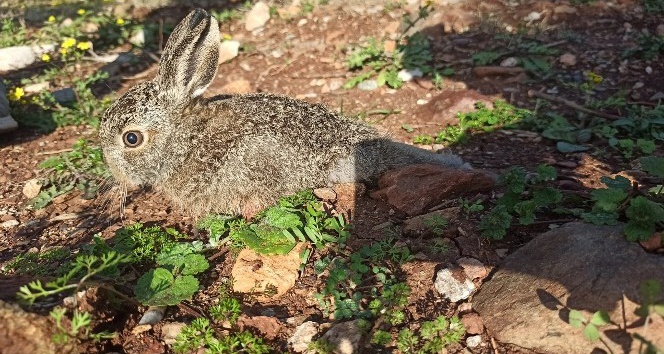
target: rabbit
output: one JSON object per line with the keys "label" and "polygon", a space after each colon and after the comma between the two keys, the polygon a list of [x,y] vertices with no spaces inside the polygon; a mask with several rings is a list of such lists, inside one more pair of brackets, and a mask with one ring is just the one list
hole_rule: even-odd
{"label": "rabbit", "polygon": [[389,169],[409,164],[424,163],[443,165],[459,169],[471,169],[458,156],[438,154],[391,140],[387,135],[364,123],[331,111],[319,104],[311,104],[288,97],[264,93],[218,96],[207,99],[201,96],[216,76],[219,54],[220,35],[218,22],[203,9],[196,9],[187,15],[175,28],[165,46],[156,78],[133,87],[110,106],[101,119],[99,134],[103,154],[112,175],[122,185],[149,185],[162,192],[176,205],[193,217],[201,217],[211,213],[243,215],[268,207],[281,197],[306,189],[374,179]]}

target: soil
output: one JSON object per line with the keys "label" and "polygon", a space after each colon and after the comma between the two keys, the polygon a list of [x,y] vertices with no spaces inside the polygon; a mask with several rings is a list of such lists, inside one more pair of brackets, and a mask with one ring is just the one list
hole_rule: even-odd
{"label": "soil", "polygon": [[[517,107],[536,109],[536,100],[528,96],[528,90],[545,91],[557,87],[561,96],[582,103],[555,80],[556,75],[579,75],[588,70],[602,75],[605,83],[597,98],[608,97],[620,91],[628,90],[630,99],[652,105],[649,97],[664,90],[663,62],[634,59],[621,63],[623,51],[634,46],[641,31],[657,32],[663,16],[646,13],[640,4],[631,1],[597,2],[572,6],[564,2],[530,1],[516,4],[499,1],[466,1],[438,9],[418,29],[430,38],[435,62],[453,68],[456,74],[444,80],[443,91],[436,90],[429,79],[416,79],[398,90],[381,87],[372,91],[353,89],[324,90],[336,79],[343,82],[354,75],[344,66],[345,51],[371,36],[381,38],[396,32],[404,10],[375,11],[371,4],[355,5],[333,3],[315,7],[312,13],[296,16],[291,20],[272,18],[261,32],[253,34],[245,31],[241,20],[221,27],[244,45],[240,56],[219,66],[218,75],[206,95],[225,94],[230,86],[251,92],[273,92],[301,98],[312,103],[323,103],[348,115],[386,109],[400,112],[388,115],[367,115],[364,119],[389,131],[398,140],[410,143],[417,134],[435,134],[447,124],[432,101],[446,99],[456,102],[465,98],[503,99]],[[192,235],[195,221],[170,205],[160,194],[149,190],[131,191],[122,210],[116,195],[87,200],[76,192],[59,197],[44,209],[33,211],[22,191],[25,182],[44,173],[36,166],[47,157],[70,148],[78,138],[96,139],[96,129],[89,126],[72,126],[41,134],[24,128],[0,137],[0,215],[18,220],[21,226],[0,231],[0,265],[27,251],[43,251],[63,245],[75,250],[98,233],[109,239],[119,227],[137,222],[175,228]],[[604,154],[586,153],[561,154],[553,142],[535,133],[512,130],[499,130],[475,134],[464,144],[447,147],[475,167],[499,173],[512,166],[520,165],[530,170],[545,162],[557,167],[560,175],[556,185],[581,194],[600,185],[599,177],[631,169],[633,164],[603,142],[597,142]],[[297,325],[306,320],[329,323],[311,297],[323,284],[309,265],[295,285],[283,298],[260,303],[244,299],[242,325],[264,336],[277,351],[288,351],[286,342]],[[522,30],[524,36],[558,48],[560,55],[548,57],[554,75],[542,78],[506,76],[479,77],[473,73],[472,54],[495,47],[497,34],[505,33],[507,28]],[[163,353],[169,350],[160,338],[161,324],[141,334],[132,332],[145,308],[128,303],[116,308],[98,305],[100,293],[91,291],[83,297],[97,320],[95,328],[119,332],[115,339],[80,347],[83,352]],[[432,285],[433,275],[448,259],[434,259],[417,238],[399,240],[425,255],[400,269],[412,287],[409,309],[412,323],[445,315],[459,314],[459,305],[439,298]],[[547,215],[529,227],[513,227],[503,241],[489,241],[478,236],[477,217],[463,217],[455,223],[463,238],[452,237],[460,255],[474,257],[491,269],[502,259],[494,250],[505,249],[511,252],[551,226],[566,221]],[[168,309],[164,322],[189,321],[210,307],[234,263],[230,251],[212,260],[213,268],[201,282],[203,289],[190,301]],[[390,221],[400,225],[405,216],[366,195],[355,201],[352,222],[355,226],[350,243],[354,249],[385,236],[373,226]],[[121,67],[110,81],[119,94],[156,74],[157,64],[146,57],[141,63]],[[139,7],[133,12],[145,20],[176,22],[191,8],[173,7],[153,11]],[[490,333],[482,333],[484,346],[472,349],[472,353],[525,353],[529,351],[491,340]],[[576,55],[577,65],[564,66],[557,58],[564,53]],[[0,299],[14,301],[16,286],[2,290]],[[579,112],[554,102],[557,113],[574,115]],[[541,18],[528,24],[522,19],[532,13],[541,13]],[[411,133],[401,128],[405,123],[414,129]],[[451,352],[464,352],[462,347],[454,347]],[[495,194],[474,197],[492,199]],[[21,75],[9,75],[8,79],[18,79]],[[146,69],[136,75],[136,68]]]}

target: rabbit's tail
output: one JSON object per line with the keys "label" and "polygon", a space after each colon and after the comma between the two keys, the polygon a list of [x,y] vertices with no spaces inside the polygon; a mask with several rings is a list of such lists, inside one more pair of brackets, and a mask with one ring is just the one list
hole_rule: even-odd
{"label": "rabbit's tail", "polygon": [[430,164],[446,166],[452,168],[465,170],[472,169],[470,165],[464,162],[459,156],[451,154],[441,154],[391,140],[383,138],[377,138],[360,143],[355,148],[352,155],[338,161],[330,173],[329,180],[333,183],[342,183],[358,181],[371,181],[388,170],[406,165],[419,164]]}

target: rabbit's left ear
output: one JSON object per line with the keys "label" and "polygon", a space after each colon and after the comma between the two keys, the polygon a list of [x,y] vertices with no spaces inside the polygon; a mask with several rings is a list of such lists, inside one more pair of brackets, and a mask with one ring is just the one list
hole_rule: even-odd
{"label": "rabbit's left ear", "polygon": [[160,66],[158,74],[155,80],[159,85],[160,91],[169,93],[168,98],[187,101],[202,94],[215,78],[219,60],[219,50],[220,36],[218,22],[204,10],[199,8],[191,12],[176,27],[168,40],[160,61]]}

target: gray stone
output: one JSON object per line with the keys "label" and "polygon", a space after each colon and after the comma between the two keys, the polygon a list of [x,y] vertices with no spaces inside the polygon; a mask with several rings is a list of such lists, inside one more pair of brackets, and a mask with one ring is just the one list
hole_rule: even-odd
{"label": "gray stone", "polygon": [[69,88],[65,88],[52,92],[52,94],[54,98],[57,102],[61,104],[65,104],[76,100],[76,95],[73,89],[68,87]]}
{"label": "gray stone", "polygon": [[474,348],[478,347],[482,343],[482,339],[481,335],[473,335],[475,336],[471,336],[466,339],[466,345],[470,348]]}
{"label": "gray stone", "polygon": [[475,291],[476,287],[472,281],[468,279],[462,270],[445,268],[438,271],[434,284],[435,289],[445,298],[452,302],[456,302],[467,299]]}
{"label": "gray stone", "polygon": [[250,32],[255,30],[264,26],[270,18],[269,7],[268,5],[261,1],[258,1],[246,15],[245,20],[245,29]]}
{"label": "gray stone", "polygon": [[143,315],[139,322],[139,325],[153,325],[157,323],[163,319],[165,313],[166,307],[164,306],[150,306],[146,312]]}
{"label": "gray stone", "polygon": [[[664,319],[653,315],[645,333],[642,319],[635,315],[635,309],[644,302],[639,292],[640,285],[647,280],[656,280],[664,285],[664,257],[646,253],[639,245],[625,241],[621,226],[597,226],[580,223],[569,223],[541,235],[506,257],[490,280],[484,283],[479,293],[473,297],[474,308],[480,313],[489,334],[500,341],[544,353],[589,353],[603,345],[590,342],[584,338],[583,331],[567,324],[570,309],[581,310],[588,319],[593,312],[600,310],[608,312],[612,320],[621,324],[625,323],[630,333],[637,332],[659,347],[664,347]],[[602,339],[614,353],[638,352],[639,342],[614,326],[600,327]]]}
{"label": "gray stone", "polygon": [[352,321],[342,322],[331,327],[322,337],[322,339],[331,345],[334,349],[334,353],[341,354],[349,354],[358,353],[365,333],[359,326],[360,320],[356,320]]}
{"label": "gray stone", "polygon": [[18,126],[18,124],[13,118],[10,114],[9,102],[6,96],[6,89],[0,80],[0,133],[3,133],[15,130]]}
{"label": "gray stone", "polygon": [[295,330],[292,336],[288,339],[288,343],[295,352],[301,353],[306,351],[314,336],[318,334],[319,325],[315,322],[311,321],[307,321],[298,326]]}
{"label": "gray stone", "polygon": [[376,80],[364,80],[366,81],[362,81],[357,87],[358,89],[368,91],[372,91],[378,88],[378,84],[377,84]]}
{"label": "gray stone", "polygon": [[0,48],[0,72],[5,71],[19,70],[29,66],[39,60],[40,56],[45,53],[54,51],[56,45],[50,44],[42,44],[44,45],[24,46],[19,46]]}

